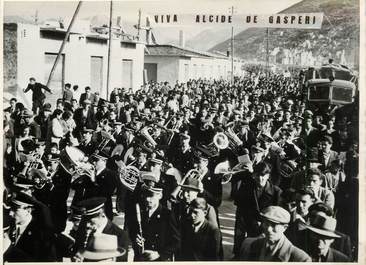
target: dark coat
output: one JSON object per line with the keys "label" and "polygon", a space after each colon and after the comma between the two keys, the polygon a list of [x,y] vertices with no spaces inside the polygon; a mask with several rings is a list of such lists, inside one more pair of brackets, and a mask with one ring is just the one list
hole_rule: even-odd
{"label": "dark coat", "polygon": [[105,212],[108,218],[111,220],[113,219],[113,214],[112,197],[117,188],[119,184],[119,179],[116,173],[106,168],[102,171],[102,172],[97,175],[96,176],[96,182],[98,185],[98,190],[99,196],[104,197],[106,198],[105,207]]}
{"label": "dark coat", "polygon": [[194,157],[192,149],[187,150],[184,154],[182,150],[180,147],[176,149],[171,151],[169,156],[169,160],[173,165],[176,168],[180,171],[182,175],[186,174],[189,170],[193,168],[194,163],[193,161],[193,157]]}
{"label": "dark coat", "polygon": [[80,108],[75,111],[73,118],[76,124],[75,132],[80,132],[82,131],[84,127],[91,129],[96,129],[97,124],[96,123],[92,109],[89,109],[87,113],[86,117],[84,117],[82,108]]}
{"label": "dark coat", "polygon": [[[33,217],[31,222],[28,225],[14,246],[20,251],[29,257],[28,262],[49,262],[56,261],[56,251],[54,243],[54,236],[52,222],[47,208],[44,204],[41,209],[39,209],[41,213],[35,217]],[[25,256],[21,255],[18,260],[17,257],[13,257],[13,261],[17,261],[17,262],[24,261],[24,257]],[[16,227],[10,227],[10,234],[12,234]]]}
{"label": "dark coat", "polygon": [[91,141],[87,143],[83,142],[77,147],[87,156],[89,156],[91,155],[95,152],[97,147],[97,143],[92,140]]}
{"label": "dark coat", "polygon": [[336,250],[332,248],[329,248],[329,249],[325,262],[348,262],[351,260],[348,257],[339,251]]}
{"label": "dark coat", "polygon": [[32,90],[33,94],[32,97],[32,101],[41,101],[45,99],[46,97],[42,90],[43,89],[49,92],[51,92],[51,90],[46,86],[40,83],[36,82],[34,85],[28,84],[27,88],[24,91],[24,93],[29,92],[27,91]]}
{"label": "dark coat", "polygon": [[84,100],[89,99],[93,104],[94,100],[94,96],[95,97],[93,93],[90,93],[90,94],[88,97],[86,93],[82,93],[80,96],[79,104],[81,105],[84,101]]}
{"label": "dark coat", "polygon": [[208,203],[213,206],[216,210],[217,212],[217,208],[221,205],[222,199],[222,190],[221,177],[220,179],[218,175],[215,175],[209,170],[204,176],[202,179],[203,188],[204,190],[202,194],[200,195],[206,199],[207,203]]}
{"label": "dark coat", "polygon": [[[265,261],[280,262],[311,262],[310,256],[302,250],[296,247],[286,238],[283,244],[275,254],[270,259]],[[248,257],[250,261],[261,261],[260,259],[261,251],[265,248],[266,240],[265,238],[261,238],[256,240],[251,244],[250,251]]]}
{"label": "dark coat", "polygon": [[[180,245],[181,240],[179,228],[176,220],[173,213],[169,210],[160,205],[150,218],[148,218],[147,212],[142,210],[141,216],[142,220],[142,229],[143,237],[145,240],[145,250],[150,250],[157,251],[160,256],[159,260],[171,260],[173,254],[175,254]],[[136,242],[137,235],[139,234],[138,223],[137,224],[136,214],[130,216],[130,218],[136,220],[130,220],[129,224],[129,228],[132,242],[135,253],[135,260],[141,260],[141,251]]]}
{"label": "dark coat", "polygon": [[215,261],[220,260],[221,234],[219,229],[211,224],[207,220],[206,219],[196,234],[192,227],[191,223],[188,223],[183,227],[182,236],[181,252],[177,260],[186,261]]}

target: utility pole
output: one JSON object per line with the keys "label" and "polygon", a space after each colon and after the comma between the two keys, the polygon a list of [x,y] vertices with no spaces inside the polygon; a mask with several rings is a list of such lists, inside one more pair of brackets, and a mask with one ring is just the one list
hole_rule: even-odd
{"label": "utility pole", "polygon": [[48,87],[51,81],[58,62],[61,56],[65,45],[69,37],[71,30],[72,27],[76,17],[80,9],[82,2],[83,1],[79,1],[79,2],[73,16],[71,21],[69,25],[64,39],[62,43],[56,58],[50,73],[46,86]]}
{"label": "utility pole", "polygon": [[[232,25],[231,30],[231,84],[235,83],[234,82],[234,72],[233,74],[234,66],[234,29]],[[232,5],[231,10],[231,14],[233,17],[234,12],[234,8]]]}
{"label": "utility pole", "polygon": [[138,29],[137,36],[139,40],[141,25],[141,9],[139,9],[138,14],[138,20],[137,31]]}
{"label": "utility pole", "polygon": [[107,66],[107,75],[106,92],[107,92],[106,99],[108,99],[109,95],[110,76],[110,70],[111,52],[112,34],[112,24],[113,6],[113,1],[111,0],[110,3],[110,8],[109,25],[109,33],[108,50],[108,56],[107,61],[108,59]]}
{"label": "utility pole", "polygon": [[269,28],[267,28],[266,31],[266,76],[270,75],[269,74]]}

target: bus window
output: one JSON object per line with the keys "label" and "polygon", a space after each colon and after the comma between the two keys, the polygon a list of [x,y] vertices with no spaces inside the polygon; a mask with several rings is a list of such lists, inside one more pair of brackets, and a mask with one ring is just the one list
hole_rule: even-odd
{"label": "bus window", "polygon": [[309,100],[328,100],[329,98],[329,86],[311,86],[309,89]]}
{"label": "bus window", "polygon": [[353,96],[353,92],[352,89],[348,88],[337,87],[333,87],[333,89],[332,100],[337,101],[339,101],[351,103],[353,99],[352,96]]}

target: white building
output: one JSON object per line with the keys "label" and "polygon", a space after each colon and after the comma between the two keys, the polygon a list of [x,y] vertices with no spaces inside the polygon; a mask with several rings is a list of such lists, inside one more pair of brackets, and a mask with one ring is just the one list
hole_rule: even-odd
{"label": "white building", "polygon": [[[27,107],[31,107],[31,92],[25,95],[21,90],[27,86],[30,77],[35,77],[37,81],[46,84],[52,67],[67,30],[50,26],[15,23],[8,23],[4,26],[4,98],[18,97]],[[46,101],[52,103],[62,95],[62,88],[66,82],[78,86],[83,93],[85,86],[90,86],[93,92],[99,91],[102,97],[107,97],[106,84],[107,78],[108,34],[102,34],[82,31],[77,32],[72,31],[65,46],[49,87],[55,95],[50,96],[46,92]],[[143,83],[143,68],[145,44],[141,42],[122,36],[112,38],[110,82],[110,93],[114,87],[123,87],[137,90]]]}
{"label": "white building", "polygon": [[[191,79],[203,78],[224,79],[230,79],[231,73],[231,58],[221,55],[205,52],[198,51],[171,44],[167,44],[161,45],[158,44],[154,45],[147,45],[147,49],[145,56],[144,68],[147,76],[147,81],[153,81],[162,82],[167,81],[173,84],[177,81],[180,82],[185,82]],[[235,58],[234,67],[234,76],[243,75],[243,69],[241,66],[243,61]]]}

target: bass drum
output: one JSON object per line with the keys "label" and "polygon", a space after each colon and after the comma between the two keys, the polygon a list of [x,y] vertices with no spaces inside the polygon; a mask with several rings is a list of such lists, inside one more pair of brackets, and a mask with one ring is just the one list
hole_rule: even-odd
{"label": "bass drum", "polygon": [[92,165],[86,161],[88,161],[88,157],[79,149],[75,147],[66,146],[61,152],[60,155],[60,162],[61,166],[65,169],[66,172],[72,175],[75,173],[78,168],[86,168],[85,165],[89,167]]}

